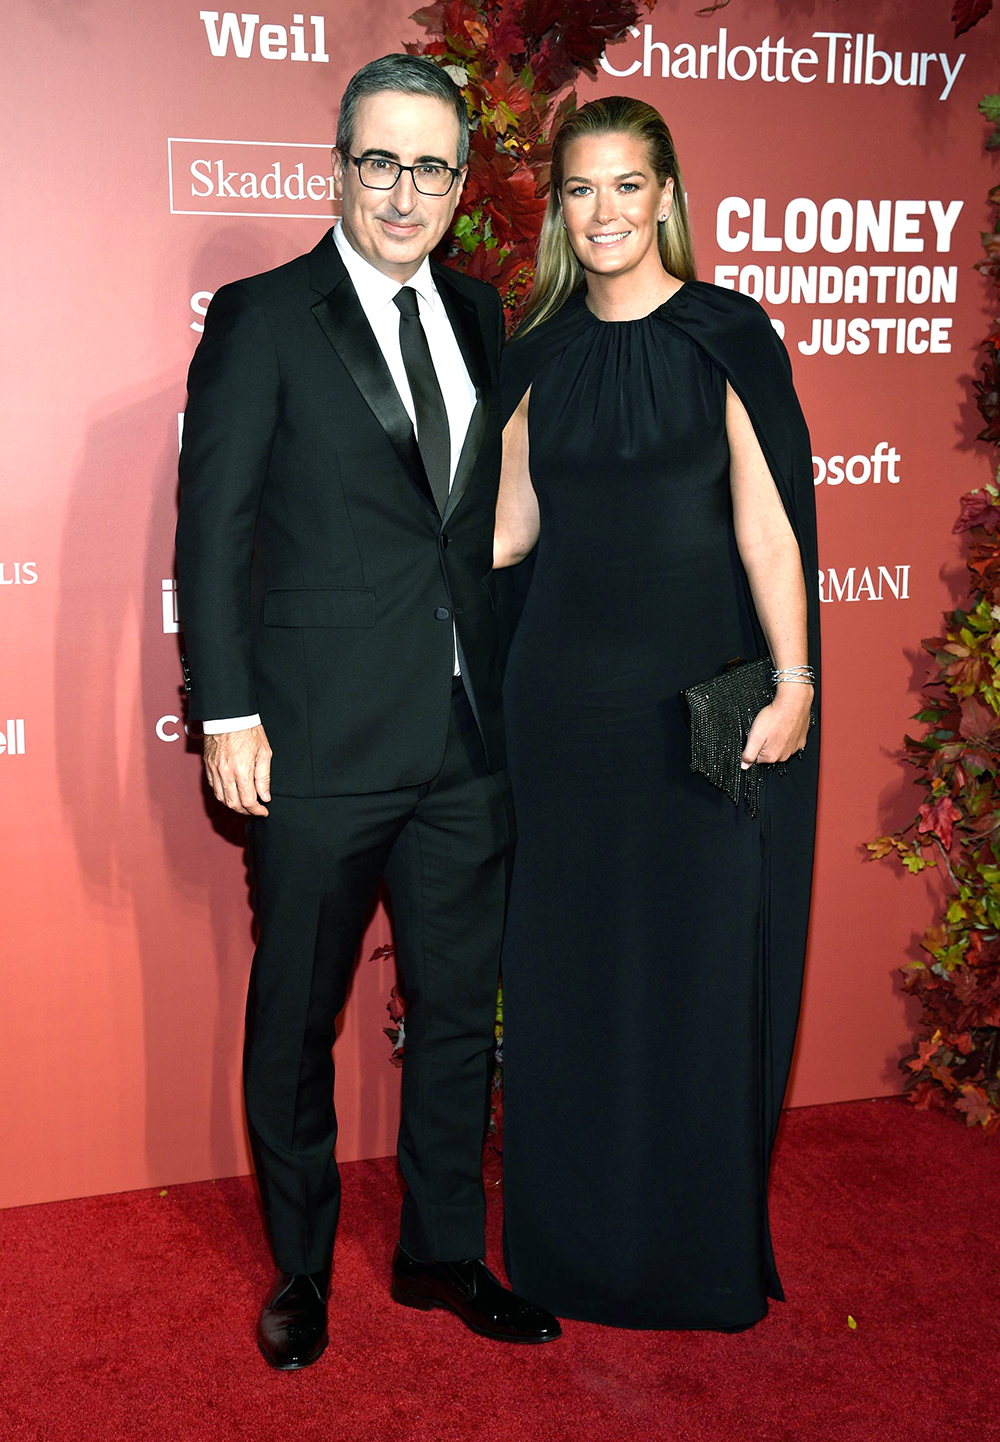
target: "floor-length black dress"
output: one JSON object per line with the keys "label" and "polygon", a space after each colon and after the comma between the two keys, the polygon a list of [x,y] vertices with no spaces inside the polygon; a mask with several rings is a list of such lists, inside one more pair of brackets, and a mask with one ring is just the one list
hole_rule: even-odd
{"label": "floor-length black dress", "polygon": [[[602,323],[577,292],[554,318],[507,348],[505,390],[511,410],[529,386],[530,469],[541,513],[534,572],[507,662],[505,702],[518,837],[503,961],[505,1013],[505,1227],[508,1269],[515,1290],[565,1316],[632,1327],[737,1328],[758,1321],[781,1290],[771,1252],[766,1206],[767,1167],[797,1016],[809,885],[816,767],[804,759],[765,777],[762,809],[755,817],[689,768],[690,738],[681,689],[766,651],[733,533],[725,411],[727,377],[744,397],[808,562],[812,552],[810,451],[780,345],[759,306],[695,281],[642,320]],[[784,909],[794,912],[789,926],[772,925]]]}

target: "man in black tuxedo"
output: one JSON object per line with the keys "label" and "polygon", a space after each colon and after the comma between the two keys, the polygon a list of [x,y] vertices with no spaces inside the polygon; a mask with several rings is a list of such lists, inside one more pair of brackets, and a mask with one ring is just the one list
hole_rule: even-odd
{"label": "man in black tuxedo", "polygon": [[381,876],[388,886],[408,1011],[398,1155],[406,1189],[392,1275],[393,1298],[414,1308],[448,1307],[480,1334],[538,1343],[559,1336],[557,1320],[505,1290],[486,1268],[481,1167],[507,869],[513,836],[501,714],[499,638],[490,578],[501,441],[497,388],[503,310],[494,289],[427,260],[452,220],[466,174],[468,126],[462,93],[431,60],[393,54],[355,74],[342,100],[333,165],[343,218],[307,256],[217,291],[191,369],[182,454],[177,556],[191,718],[204,722],[206,771],[217,798],[247,817],[260,933],[250,981],[244,1066],[246,1107],[259,1185],[278,1272],[258,1322],[258,1343],[270,1365],[288,1370],[313,1363],[327,1343],[326,1301],[340,1193],[335,1156],[332,1043],[368,910]]}

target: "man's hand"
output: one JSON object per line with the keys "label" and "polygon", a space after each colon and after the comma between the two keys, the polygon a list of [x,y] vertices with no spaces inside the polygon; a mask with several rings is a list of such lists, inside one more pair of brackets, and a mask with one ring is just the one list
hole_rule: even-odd
{"label": "man's hand", "polygon": [[235,812],[249,816],[268,816],[268,809],[260,803],[270,800],[270,765],[272,753],[262,724],[247,729],[204,736],[204,761],[208,780],[217,799]]}

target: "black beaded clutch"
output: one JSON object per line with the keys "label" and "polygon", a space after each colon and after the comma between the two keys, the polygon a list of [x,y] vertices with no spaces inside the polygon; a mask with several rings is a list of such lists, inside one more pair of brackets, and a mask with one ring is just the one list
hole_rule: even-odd
{"label": "black beaded clutch", "polygon": [[[744,771],[740,764],[749,729],[758,713],[774,700],[773,663],[769,655],[751,662],[733,661],[721,674],[688,688],[681,693],[688,706],[691,732],[691,771],[701,774],[727,794],[738,805],[742,793],[752,816],[759,810],[762,770],[756,762]],[[783,774],[785,763],[772,763],[771,768]]]}

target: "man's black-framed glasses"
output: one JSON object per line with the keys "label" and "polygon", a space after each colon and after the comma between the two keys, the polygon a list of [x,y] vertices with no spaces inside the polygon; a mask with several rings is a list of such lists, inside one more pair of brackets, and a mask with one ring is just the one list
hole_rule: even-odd
{"label": "man's black-framed glasses", "polygon": [[408,166],[382,156],[375,155],[356,157],[345,152],[344,158],[351,161],[357,168],[360,181],[365,187],[378,190],[389,191],[395,186],[403,172],[410,172],[414,186],[419,193],[430,196],[443,196],[449,193],[461,173],[460,169],[452,168],[436,162],[426,161]]}

